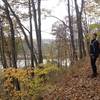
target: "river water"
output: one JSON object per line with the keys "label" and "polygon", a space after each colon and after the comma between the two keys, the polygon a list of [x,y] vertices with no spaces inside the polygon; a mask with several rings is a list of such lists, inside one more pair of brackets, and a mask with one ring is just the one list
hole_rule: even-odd
{"label": "river water", "polygon": [[[25,60],[17,60],[17,66],[21,68],[25,67]],[[30,60],[26,60],[26,66],[30,66],[31,62]],[[66,60],[62,61],[62,66],[66,66],[66,61],[64,61]],[[67,59],[67,66],[70,66],[70,61],[71,60]],[[44,59],[43,62],[43,64],[46,64],[48,62],[47,59]],[[0,68],[3,68],[1,61],[0,62]],[[54,62],[57,64],[57,60],[55,58]],[[49,61],[51,62],[53,60],[50,59]]]}

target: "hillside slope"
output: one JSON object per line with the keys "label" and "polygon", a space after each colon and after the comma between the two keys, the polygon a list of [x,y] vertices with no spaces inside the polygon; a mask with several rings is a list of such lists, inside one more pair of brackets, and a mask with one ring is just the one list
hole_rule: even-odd
{"label": "hillside slope", "polygon": [[91,67],[89,61],[89,59],[85,59],[87,60],[78,63],[77,66],[73,66],[77,68],[74,68],[70,71],[64,75],[65,76],[60,79],[62,80],[58,82],[60,83],[54,83],[57,84],[57,88],[53,91],[52,92],[52,93],[47,94],[44,96],[44,100],[100,100],[100,71],[99,60],[98,63],[98,76],[95,78],[91,78]]}

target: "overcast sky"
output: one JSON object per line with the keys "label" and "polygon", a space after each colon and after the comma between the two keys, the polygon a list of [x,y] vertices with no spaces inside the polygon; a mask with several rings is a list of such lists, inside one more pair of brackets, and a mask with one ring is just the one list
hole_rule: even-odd
{"label": "overcast sky", "polygon": [[[48,1],[43,1],[42,3],[42,7],[48,9],[52,11],[52,15],[57,17],[63,20],[64,18],[67,14],[67,12],[64,2],[58,2],[61,0],[46,0]],[[42,20],[42,31],[46,31],[44,32],[42,32],[42,38],[47,39],[51,39],[55,37],[49,34],[50,32],[51,34],[52,24],[58,20],[52,17],[49,17],[44,20]],[[48,33],[45,33],[46,32]]]}
{"label": "overcast sky", "polygon": [[[64,20],[64,17],[68,15],[67,12],[68,14],[66,4],[64,1],[66,0],[45,0],[43,1],[42,2],[42,7],[45,8],[50,9],[52,11],[52,15],[57,17],[62,20]],[[46,20],[42,20],[42,31],[45,31],[49,33],[42,32],[42,38],[47,39],[51,39],[55,37],[49,34],[50,32],[51,34],[52,24],[58,20],[56,19],[51,17],[47,17],[49,18],[46,18]],[[78,0],[78,4],[80,5],[81,1],[82,0]]]}
{"label": "overcast sky", "polygon": [[[67,12],[64,2],[62,2],[59,0],[43,0],[41,3],[42,8],[45,8],[52,11],[52,15],[57,17],[63,20],[67,13],[66,10]],[[52,24],[57,21],[57,19],[50,17],[49,17],[45,19],[42,19],[42,26],[41,24],[42,28],[41,26],[42,29],[40,30],[44,31],[42,33],[42,38],[45,39],[52,39],[55,37],[50,34],[52,29]],[[0,0],[0,6],[2,4],[2,0]],[[27,26],[27,22],[24,22],[25,26]],[[33,37],[34,38],[36,38],[35,33]],[[23,9],[22,11],[24,11]]]}
{"label": "overcast sky", "polygon": [[[47,8],[45,9],[51,10],[53,16],[55,16],[62,20],[63,20],[66,15],[67,17],[67,8],[65,2],[62,2],[65,0],[60,1],[62,0],[44,0],[40,3],[43,3],[41,4],[42,8]],[[42,26],[41,24],[42,28],[41,26],[42,34],[42,38],[45,39],[53,39],[54,37],[54,36],[50,34],[52,29],[52,24],[58,20],[52,17],[47,17],[46,19],[42,19]],[[33,38],[36,38],[35,34],[34,33]],[[23,22],[26,24],[27,26],[27,22]],[[81,0],[78,0],[79,3]]]}

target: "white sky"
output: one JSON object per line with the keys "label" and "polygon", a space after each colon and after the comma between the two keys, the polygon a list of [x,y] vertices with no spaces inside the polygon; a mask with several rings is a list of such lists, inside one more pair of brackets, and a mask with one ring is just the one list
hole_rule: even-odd
{"label": "white sky", "polygon": [[[57,17],[62,20],[64,20],[65,16],[67,16],[67,8],[65,2],[64,3],[65,0],[60,1],[62,0],[42,0],[41,4],[42,8],[45,8],[52,11],[52,15]],[[57,19],[52,17],[47,17],[47,18],[43,20],[42,18],[42,22],[41,28],[42,32],[42,39],[54,39],[55,37],[54,36],[50,34],[52,29],[52,24],[57,21]],[[33,34],[34,32],[33,37],[34,38],[36,38],[36,35],[34,31]],[[24,23],[27,28],[27,22],[24,22]],[[78,2],[79,4],[81,0],[78,0]],[[1,4],[1,0],[0,0],[0,4]]]}
{"label": "white sky", "polygon": [[[62,20],[64,20],[65,16],[69,15],[66,13],[68,13],[67,10],[66,3],[64,2],[65,0],[60,1],[62,0],[44,0],[46,1],[42,1],[42,7],[48,9],[50,9],[52,11],[52,15],[57,17]],[[52,24],[58,20],[52,17],[48,17],[48,18],[45,19],[47,20],[42,20],[42,31],[50,32],[48,33],[42,32],[42,38],[47,39],[51,39],[55,37],[49,34],[50,33],[52,28]],[[81,1],[82,0],[78,0],[78,4],[80,5]]]}
{"label": "white sky", "polygon": [[[52,15],[57,17],[63,20],[66,15],[67,15],[67,11],[64,3],[62,2],[59,3],[60,0],[46,0],[48,1],[43,1],[42,3],[42,7],[48,9],[52,10]],[[51,39],[55,37],[49,34],[50,32],[51,34],[52,24],[56,21],[58,20],[52,17],[48,17],[44,20],[42,20],[42,31],[45,31],[49,33],[42,32],[42,38],[45,39]]]}
{"label": "white sky", "polygon": [[[66,15],[67,12],[65,11],[67,11],[65,6],[64,2],[62,2],[59,0],[45,0],[41,2],[42,9],[43,8],[44,8],[48,9],[52,11],[52,15],[57,17],[63,20]],[[57,19],[50,17],[47,18],[43,20],[42,21],[41,30],[43,31],[42,34],[42,38],[45,39],[54,39],[54,36],[50,34],[52,29],[52,24],[57,21]],[[27,22],[24,22],[25,26],[27,26]],[[35,34],[33,34],[33,38],[36,38]],[[0,0],[0,4],[2,4],[2,1]],[[35,33],[34,31],[33,33]]]}

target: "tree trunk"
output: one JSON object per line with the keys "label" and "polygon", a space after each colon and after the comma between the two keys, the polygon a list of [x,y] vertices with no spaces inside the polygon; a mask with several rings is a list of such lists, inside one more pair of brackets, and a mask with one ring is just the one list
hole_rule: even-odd
{"label": "tree trunk", "polygon": [[68,13],[69,23],[69,27],[71,39],[72,54],[73,60],[76,60],[76,58],[75,58],[77,54],[76,54],[75,50],[74,37],[73,29],[71,16],[70,13],[70,1],[68,0]]}
{"label": "tree trunk", "polygon": [[[23,29],[23,24],[22,26],[21,22],[19,18],[15,13],[7,1],[6,2],[7,4],[14,17],[15,17],[18,24],[25,38],[25,40],[27,44],[27,45],[31,52],[31,46],[28,40],[28,38],[26,34],[24,29],[25,27]],[[37,60],[36,55],[34,53],[33,55],[34,59],[37,66],[38,61],[37,63]],[[3,0],[3,1],[4,1],[5,0]]]}
{"label": "tree trunk", "polygon": [[33,53],[34,55],[33,45],[33,41],[32,28],[32,17],[31,8],[31,4],[30,0],[29,1],[29,12],[30,24],[30,38],[31,50],[31,67],[35,68],[34,67],[34,58]]}
{"label": "tree trunk", "polygon": [[[38,54],[38,61],[39,65],[41,63],[43,63],[42,51],[41,46],[41,9],[40,8],[41,0],[38,0],[38,15],[36,12],[36,8],[34,2],[34,0],[32,0],[33,13],[34,15],[33,14],[34,20],[35,28],[37,40]],[[38,16],[38,20],[37,22],[37,18]]]}
{"label": "tree trunk", "polygon": [[5,54],[4,47],[5,49],[4,45],[5,41],[4,43],[4,35],[2,29],[2,22],[0,18],[0,38],[1,36],[0,46],[1,58],[2,64],[4,69],[5,67],[6,69],[7,65]]}
{"label": "tree trunk", "polygon": [[83,58],[83,52],[85,56],[86,53],[83,39],[83,34],[82,23],[81,19],[82,21],[82,17],[83,5],[84,1],[83,3],[84,0],[82,0],[81,11],[79,11],[78,4],[77,5],[77,0],[75,0],[75,6],[76,10],[77,22],[78,33],[78,37],[79,49],[79,57],[80,59]]}
{"label": "tree trunk", "polygon": [[43,63],[42,48],[41,45],[42,44],[41,39],[41,0],[38,0],[38,28],[39,26],[38,32],[39,36],[38,34],[39,38],[38,36],[39,40],[38,43],[39,41],[38,46],[39,51],[38,49],[39,55],[39,63]]}
{"label": "tree trunk", "polygon": [[[15,68],[17,68],[17,62],[16,57],[16,53],[15,40],[15,34],[13,26],[13,23],[9,13],[8,7],[7,0],[3,0],[3,1],[5,5],[5,10],[8,21],[10,26],[11,38],[11,46],[12,60],[12,66]],[[16,90],[20,90],[20,85],[17,78],[16,80],[14,77],[14,79]]]}
{"label": "tree trunk", "polygon": [[17,58],[15,57],[17,57],[15,43],[15,34],[13,26],[13,23],[9,13],[8,7],[6,1],[7,0],[4,1],[5,5],[5,8],[8,21],[10,26],[11,38],[11,47],[12,59],[12,63],[14,68],[17,68]]}

